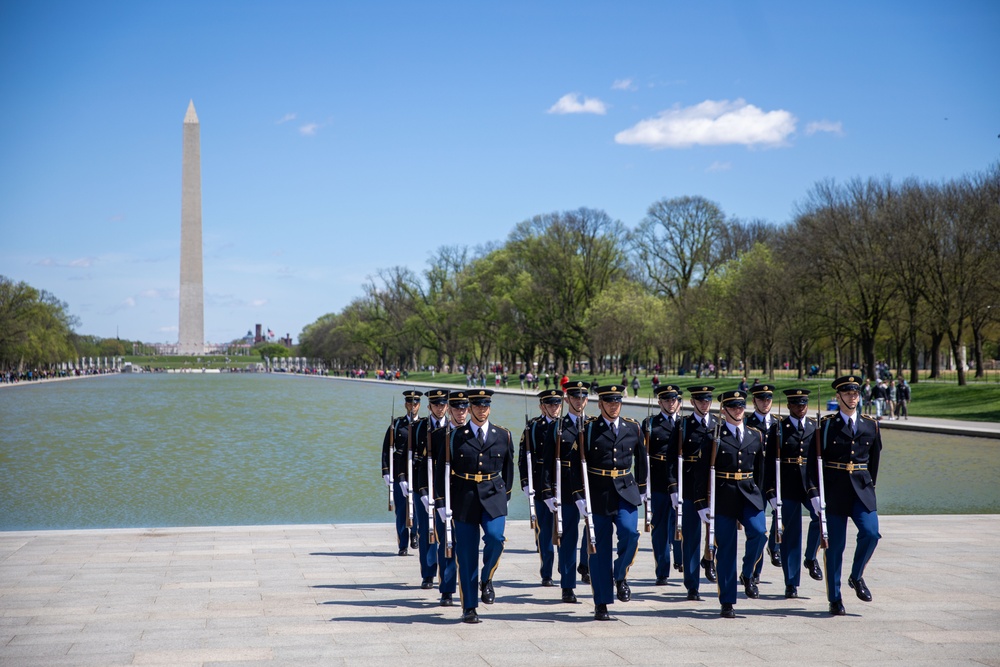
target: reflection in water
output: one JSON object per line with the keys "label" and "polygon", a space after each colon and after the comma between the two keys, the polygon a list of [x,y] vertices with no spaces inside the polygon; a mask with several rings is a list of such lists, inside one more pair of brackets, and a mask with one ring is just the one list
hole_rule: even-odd
{"label": "reflection in water", "polygon": [[[118,376],[0,390],[0,530],[32,529],[365,522],[389,522],[379,460],[381,443],[396,397],[396,415],[401,414],[401,383],[365,383],[276,375],[173,374]],[[878,491],[880,513],[999,513],[997,442],[984,439],[886,431]],[[538,410],[535,398],[496,396],[491,421],[513,430],[516,448],[526,411],[533,417]],[[517,489],[512,495],[511,517],[526,520],[528,506]],[[625,405],[624,415],[644,419],[646,410]],[[587,413],[596,415],[596,402],[592,402]]]}

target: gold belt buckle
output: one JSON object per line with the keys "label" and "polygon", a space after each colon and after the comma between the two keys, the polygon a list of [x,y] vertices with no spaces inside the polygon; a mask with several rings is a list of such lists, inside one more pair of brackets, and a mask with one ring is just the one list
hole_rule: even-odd
{"label": "gold belt buckle", "polygon": [[484,475],[479,473],[477,473],[473,476],[475,477],[474,481],[479,484],[482,480],[483,482]]}
{"label": "gold belt buckle", "polygon": [[856,469],[855,465],[852,461],[851,463],[847,464],[846,469],[849,473],[851,473]]}
{"label": "gold belt buckle", "polygon": [[800,457],[797,457],[796,462],[797,465],[801,465],[804,463],[804,459],[802,456],[798,456]]}

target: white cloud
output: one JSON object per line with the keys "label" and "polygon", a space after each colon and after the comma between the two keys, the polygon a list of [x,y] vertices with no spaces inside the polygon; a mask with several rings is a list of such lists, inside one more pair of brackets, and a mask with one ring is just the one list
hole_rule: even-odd
{"label": "white cloud", "polygon": [[279,125],[296,119],[297,114],[293,112],[287,113],[280,119],[274,122]]}
{"label": "white cloud", "polygon": [[299,129],[300,134],[304,136],[315,136],[317,131],[321,126],[320,124],[316,123],[307,123],[307,124],[300,126]]}
{"label": "white cloud", "polygon": [[732,162],[725,161],[727,162],[714,161],[706,170],[706,172],[710,173],[728,171],[732,169]]}
{"label": "white cloud", "polygon": [[38,260],[35,264],[39,266],[50,267],[77,268],[90,268],[94,262],[93,258],[87,257],[71,260],[67,262],[54,259],[49,257]]}
{"label": "white cloud", "polygon": [[740,144],[748,146],[780,146],[786,144],[787,137],[794,132],[797,120],[789,111],[777,110],[766,112],[742,99],[731,101],[727,100],[716,101],[708,100],[690,107],[682,107],[678,105],[615,135],[615,143],[648,146],[652,148],[686,148],[696,145],[719,145]]}
{"label": "white cloud", "polygon": [[564,114],[587,113],[602,115],[606,114],[607,106],[604,102],[596,98],[584,98],[581,103],[579,93],[570,93],[560,98],[553,106],[548,109],[547,113],[552,114]]}
{"label": "white cloud", "polygon": [[121,305],[124,307],[131,308],[136,306],[136,300],[132,297],[128,297],[124,299]]}
{"label": "white cloud", "polygon": [[844,133],[841,121],[836,122],[825,120],[814,121],[807,124],[805,131],[807,135],[812,135],[821,132],[826,132],[842,136]]}
{"label": "white cloud", "polygon": [[611,87],[614,90],[634,91],[638,89],[637,85],[634,82],[630,77],[625,79],[621,79],[614,81]]}

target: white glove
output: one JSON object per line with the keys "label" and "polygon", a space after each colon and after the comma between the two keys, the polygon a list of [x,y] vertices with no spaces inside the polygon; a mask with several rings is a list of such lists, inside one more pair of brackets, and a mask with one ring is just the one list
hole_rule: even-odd
{"label": "white glove", "polygon": [[383,475],[383,476],[386,486],[391,486],[392,482],[391,477],[387,474]]}
{"label": "white glove", "polygon": [[408,483],[405,481],[401,481],[400,484],[401,491],[404,496],[408,495],[409,491]]}
{"label": "white glove", "polygon": [[574,502],[578,508],[581,515],[586,515],[586,501],[583,499],[578,499]]}
{"label": "white glove", "polygon": [[814,513],[818,515],[820,512],[820,500],[818,496],[810,498],[810,500]]}
{"label": "white glove", "polygon": [[544,502],[549,509],[551,513],[555,514],[557,510],[556,507],[556,502],[555,498],[550,497],[545,499]]}
{"label": "white glove", "polygon": [[640,496],[641,503],[643,504],[645,503],[647,498],[647,494],[643,493],[641,493]]}
{"label": "white glove", "polygon": [[710,511],[708,507],[697,511],[703,523],[708,524],[709,522],[709,515]]}
{"label": "white glove", "polygon": [[770,497],[769,502],[773,511],[777,512],[777,499],[775,498],[771,498]]}
{"label": "white glove", "polygon": [[420,499],[425,509],[425,512],[429,513],[430,508],[428,496],[425,494],[420,496]]}
{"label": "white glove", "polygon": [[447,521],[446,510],[444,507],[439,507],[437,511],[442,522],[446,522]]}
{"label": "white glove", "polygon": [[529,502],[532,500],[527,486],[522,486],[522,491]]}
{"label": "white glove", "polygon": [[670,493],[670,499],[673,509],[677,510],[679,506],[679,498],[677,493]]}

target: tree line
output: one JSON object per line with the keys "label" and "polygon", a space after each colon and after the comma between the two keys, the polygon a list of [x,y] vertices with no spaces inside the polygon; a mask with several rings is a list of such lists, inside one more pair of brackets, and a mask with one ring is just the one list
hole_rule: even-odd
{"label": "tree line", "polygon": [[[632,230],[599,209],[584,208],[535,216],[516,225],[505,241],[475,247],[441,246],[420,274],[402,265],[381,269],[365,283],[363,293],[339,312],[322,316],[301,332],[299,353],[339,368],[489,368],[496,364],[572,372],[582,360],[596,373],[626,372],[639,366],[694,370],[699,376],[709,365],[763,369],[772,380],[777,365],[787,363],[802,379],[811,367],[840,369],[857,367],[874,378],[878,362],[909,371],[913,383],[922,362],[937,377],[943,351],[960,360],[964,348],[971,348],[976,377],[984,375],[987,354],[997,356],[1000,316],[1000,162],[982,172],[938,183],[910,179],[896,184],[889,177],[819,182],[809,191],[786,225],[727,217],[717,204],[697,195],[663,199],[650,205],[644,218]],[[965,368],[958,363],[958,384],[966,384]]]}

